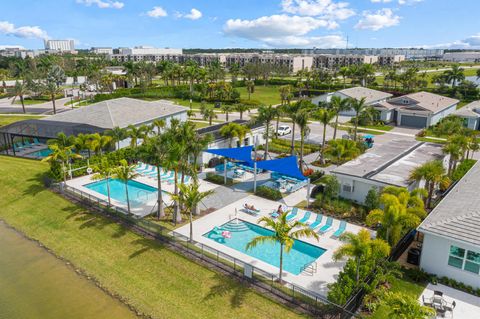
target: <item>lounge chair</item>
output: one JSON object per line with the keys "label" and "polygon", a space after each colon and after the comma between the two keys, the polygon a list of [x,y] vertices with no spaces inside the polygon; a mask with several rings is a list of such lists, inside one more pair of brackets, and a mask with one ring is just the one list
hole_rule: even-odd
{"label": "lounge chair", "polygon": [[173,170],[172,172],[171,170],[170,173],[168,175],[161,177],[162,179],[167,181],[171,179],[173,180],[174,174]]}
{"label": "lounge chair", "polygon": [[35,146],[36,145],[32,145],[29,140],[24,140],[24,145],[27,147],[31,148]]}
{"label": "lounge chair", "polygon": [[291,213],[286,216],[286,220],[288,221],[292,220],[297,217],[298,212],[298,208],[296,207],[294,207],[291,212]]}
{"label": "lounge chair", "polygon": [[152,166],[148,164],[147,165],[149,168],[138,173],[140,173],[140,174],[145,176],[150,174],[154,172],[156,173],[156,167]]}
{"label": "lounge chair", "polygon": [[136,171],[141,174],[146,172],[152,169],[152,167],[148,164],[142,163],[140,164],[144,166],[143,167],[137,168]]}
{"label": "lounge chair", "polygon": [[22,144],[21,142],[16,142],[15,144],[14,142],[14,147],[16,151],[19,150],[23,150],[25,148]]}
{"label": "lounge chair", "polygon": [[246,213],[256,216],[259,214],[260,210],[256,209],[253,209],[246,206],[246,204],[244,204],[243,209]]}
{"label": "lounge chair", "polygon": [[333,220],[333,218],[331,217],[327,217],[327,219],[326,224],[319,229],[318,233],[323,234],[330,230],[332,226]]}
{"label": "lounge chair", "polygon": [[301,223],[305,223],[310,219],[311,213],[312,212],[308,211],[306,212],[305,212],[304,216],[298,221]]}
{"label": "lounge chair", "polygon": [[337,237],[339,237],[345,232],[346,228],[347,225],[345,221],[341,221],[338,229],[334,232],[333,237],[339,238]]}
{"label": "lounge chair", "polygon": [[317,214],[316,220],[311,224],[308,226],[313,230],[318,227],[319,227],[322,221],[323,217],[323,215],[321,214]]}
{"label": "lounge chair", "polygon": [[431,307],[432,305],[432,298],[425,298],[424,294],[423,296],[422,294],[422,301],[424,306],[426,306]]}
{"label": "lounge chair", "polygon": [[191,176],[187,175],[186,174],[184,181],[185,184],[188,184],[190,182],[191,178]]}
{"label": "lounge chair", "polygon": [[33,144],[36,145],[41,145],[43,144],[39,142],[38,138],[33,138]]}

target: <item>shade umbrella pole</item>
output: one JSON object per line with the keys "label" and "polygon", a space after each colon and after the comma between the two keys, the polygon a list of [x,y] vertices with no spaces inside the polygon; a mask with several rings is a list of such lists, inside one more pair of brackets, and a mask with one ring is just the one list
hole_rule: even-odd
{"label": "shade umbrella pole", "polygon": [[256,193],[257,176],[257,163],[255,160],[254,165],[254,193]]}
{"label": "shade umbrella pole", "polygon": [[307,202],[306,207],[309,208],[310,188],[310,178],[308,178],[307,181],[307,193],[306,198]]}
{"label": "shade umbrella pole", "polygon": [[227,160],[225,157],[224,162],[224,183],[226,186],[227,182]]}

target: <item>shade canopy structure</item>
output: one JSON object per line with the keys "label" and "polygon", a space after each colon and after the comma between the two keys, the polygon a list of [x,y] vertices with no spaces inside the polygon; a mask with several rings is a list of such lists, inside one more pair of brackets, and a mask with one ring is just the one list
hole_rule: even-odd
{"label": "shade canopy structure", "polygon": [[246,147],[229,148],[215,149],[211,149],[205,150],[205,152],[236,160],[240,161],[245,162],[250,165],[254,164],[252,159],[251,154],[253,150],[253,146],[244,146]]}
{"label": "shade canopy structure", "polygon": [[298,167],[297,163],[298,161],[296,156],[291,156],[283,158],[270,160],[260,161],[256,162],[256,166],[257,168],[275,172],[291,177],[301,180],[305,180],[307,179],[302,173]]}

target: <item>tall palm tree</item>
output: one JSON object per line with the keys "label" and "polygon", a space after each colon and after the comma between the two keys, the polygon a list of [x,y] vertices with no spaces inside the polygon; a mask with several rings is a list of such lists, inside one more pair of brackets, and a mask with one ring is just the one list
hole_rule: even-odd
{"label": "tall palm tree", "polygon": [[44,88],[46,94],[50,96],[52,102],[54,114],[56,114],[56,95],[61,92],[60,85],[65,82],[66,78],[65,72],[61,67],[57,65],[53,65],[49,70],[46,77],[46,84]]}
{"label": "tall palm tree", "polygon": [[172,198],[182,204],[189,213],[189,217],[190,233],[189,239],[192,243],[193,239],[193,214],[198,216],[198,206],[202,201],[206,197],[214,193],[214,191],[210,190],[203,192],[200,191],[198,182],[195,180],[192,184],[188,185],[186,184],[182,184],[179,186],[180,190],[179,194],[174,196]]}
{"label": "tall palm tree", "polygon": [[271,123],[274,119],[276,113],[275,108],[270,105],[271,106],[260,106],[257,111],[257,115],[255,119],[254,120],[259,123],[263,123],[266,127],[265,132],[265,142],[264,159],[266,160],[268,155],[269,149],[270,129]]}
{"label": "tall palm tree", "polygon": [[367,106],[365,101],[367,100],[364,96],[363,98],[359,99],[352,99],[354,98],[349,99],[350,103],[350,108],[354,110],[355,112],[355,118],[354,137],[354,141],[358,140],[357,139],[358,123],[359,117],[365,110]]}
{"label": "tall palm tree", "polygon": [[127,205],[127,209],[128,213],[131,213],[131,209],[130,204],[128,188],[128,181],[133,179],[138,176],[138,172],[137,174],[135,165],[129,165],[127,161],[125,159],[121,159],[123,160],[120,160],[120,165],[117,167],[113,168],[112,173],[112,177],[115,177],[123,182],[125,186],[125,190]]}
{"label": "tall palm tree", "polygon": [[164,128],[165,128],[166,124],[166,123],[165,119],[157,119],[153,121],[151,125],[152,130],[155,129],[156,129],[156,134],[159,135],[160,135]]}
{"label": "tall palm tree", "polygon": [[246,82],[245,80],[245,84],[247,89],[248,96],[248,100],[252,99],[251,98],[251,94],[254,93],[255,86],[255,82],[251,80],[247,80]]}
{"label": "tall palm tree", "polygon": [[211,105],[202,104],[200,110],[201,115],[202,115],[204,120],[208,120],[210,126],[212,125],[212,121],[218,117],[215,111],[213,106]]}
{"label": "tall palm tree", "polygon": [[464,69],[462,68],[457,64],[456,64],[451,67],[451,69],[444,72],[445,75],[448,83],[451,83],[453,88],[455,88],[458,83],[465,79]]}
{"label": "tall palm tree", "polygon": [[330,108],[334,111],[335,115],[335,119],[334,130],[333,138],[335,141],[337,133],[338,123],[339,116],[341,112],[346,111],[350,109],[350,101],[347,99],[343,99],[337,96],[332,96],[330,103]]}
{"label": "tall palm tree", "polygon": [[318,234],[309,227],[297,220],[293,222],[288,222],[287,219],[288,212],[284,212],[275,220],[267,216],[263,217],[258,220],[258,224],[263,224],[267,227],[272,229],[273,231],[272,235],[259,236],[255,237],[247,244],[246,248],[247,250],[252,249],[259,245],[267,242],[274,243],[278,243],[280,247],[279,274],[279,282],[282,283],[283,263],[283,253],[289,253],[293,246],[296,239],[303,237],[312,237],[318,240],[319,238]]}
{"label": "tall palm tree", "polygon": [[373,256],[379,258],[388,256],[390,252],[390,246],[384,241],[380,239],[371,239],[371,235],[369,231],[365,229],[361,229],[357,234],[347,232],[340,236],[340,241],[346,242],[336,250],[333,255],[333,260],[338,260],[347,257],[353,258],[356,264],[356,282],[359,283],[360,277],[360,268],[361,264]]}
{"label": "tall palm tree", "polygon": [[251,109],[250,105],[241,103],[239,103],[234,106],[235,111],[239,112],[240,118],[240,120],[243,120],[243,113],[249,111]]}
{"label": "tall palm tree", "polygon": [[127,133],[126,129],[116,126],[110,130],[107,131],[106,134],[112,137],[112,142],[116,143],[117,146],[117,150],[120,149],[120,142],[127,137]]}
{"label": "tall palm tree", "polygon": [[202,169],[198,165],[198,160],[203,151],[204,151],[213,140],[213,136],[211,134],[201,135],[201,136],[195,133],[195,137],[187,140],[187,153],[189,156],[192,163],[192,168],[193,166],[192,173],[193,173],[192,178],[198,181],[198,168]]}
{"label": "tall palm tree", "polygon": [[138,140],[144,138],[145,134],[144,133],[144,128],[142,127],[137,127],[133,125],[129,125],[128,127],[127,136],[131,139],[130,143],[130,147],[134,148],[138,146]]}
{"label": "tall palm tree", "polygon": [[296,126],[295,124],[298,111],[302,108],[302,104],[303,104],[305,100],[301,100],[301,101],[291,104],[284,105],[282,109],[283,110],[283,114],[290,118],[292,122],[292,127],[291,148],[291,155],[294,155],[295,149],[294,150],[295,140],[295,132]]}
{"label": "tall palm tree", "polygon": [[425,190],[420,189],[410,192],[404,188],[389,186],[383,189],[379,199],[382,209],[373,209],[367,216],[366,221],[368,226],[380,225],[378,235],[392,245],[395,245],[402,236],[404,229],[411,229],[417,227],[426,215],[423,198],[427,196]]}
{"label": "tall palm tree", "polygon": [[300,130],[300,154],[299,161],[300,171],[303,172],[304,163],[303,159],[304,155],[304,146],[305,136],[308,135],[308,134],[310,130],[308,124],[309,118],[311,117],[310,110],[306,109],[301,109],[298,113],[296,117],[296,126],[297,124]]}
{"label": "tall palm tree", "polygon": [[339,75],[342,76],[343,80],[343,86],[345,89],[346,85],[346,79],[350,74],[350,70],[348,66],[344,66],[343,68],[342,66],[338,72]]}
{"label": "tall palm tree", "polygon": [[232,122],[222,126],[219,132],[222,137],[229,139],[229,147],[232,148],[233,146],[233,142],[234,138],[238,137],[238,129],[241,125],[237,123]]}
{"label": "tall palm tree", "polygon": [[426,207],[431,209],[431,204],[434,191],[437,186],[443,189],[446,189],[450,183],[450,179],[446,175],[445,169],[442,161],[438,160],[427,162],[417,167],[410,173],[409,180],[418,182],[425,181],[425,189],[428,193],[426,200]]}
{"label": "tall palm tree", "polygon": [[326,144],[326,127],[335,116],[336,115],[335,110],[328,109],[324,108],[320,108],[322,109],[318,109],[314,114],[314,116],[322,125],[323,123],[323,130],[322,145],[320,151],[320,159],[323,164],[324,160],[324,155]]}
{"label": "tall palm tree", "polygon": [[107,191],[108,203],[108,207],[112,206],[111,205],[110,184],[109,184],[111,176],[113,172],[113,168],[110,164],[110,163],[106,157],[102,157],[99,163],[93,167],[95,174],[91,177],[95,180],[99,180],[104,179],[106,180]]}
{"label": "tall palm tree", "polygon": [[29,93],[27,92],[29,91],[27,86],[25,82],[19,82],[18,79],[15,83],[13,94],[14,94],[14,99],[13,97],[12,103],[14,103],[17,97],[19,98],[22,106],[23,113],[26,113],[26,110],[24,100],[24,96]]}
{"label": "tall palm tree", "polygon": [[51,154],[41,160],[45,162],[50,162],[51,165],[60,162],[62,170],[64,183],[66,183],[67,165],[71,159],[81,158],[81,156],[77,154],[73,151],[73,145],[66,146],[59,144],[53,143],[49,143],[49,149],[51,150]]}
{"label": "tall palm tree", "polygon": [[292,97],[292,86],[290,85],[283,85],[285,86],[281,86],[279,90],[281,99],[281,105],[283,105],[290,101]]}
{"label": "tall palm tree", "polygon": [[223,104],[221,107],[221,109],[225,115],[226,117],[226,122],[230,121],[229,120],[229,113],[233,111],[234,110],[234,106],[229,104]]}

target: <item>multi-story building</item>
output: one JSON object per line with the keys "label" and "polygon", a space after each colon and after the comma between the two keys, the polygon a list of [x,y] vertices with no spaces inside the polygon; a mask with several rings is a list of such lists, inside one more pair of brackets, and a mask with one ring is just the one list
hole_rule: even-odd
{"label": "multi-story building", "polygon": [[27,50],[21,47],[5,47],[1,49],[0,50],[0,56],[9,57],[16,57],[20,58],[33,57],[37,55],[35,51],[31,50]]}
{"label": "multi-story building", "polygon": [[303,54],[321,54],[344,55],[369,55],[388,56],[403,55],[406,59],[411,60],[419,59],[432,60],[440,59],[444,54],[444,49],[432,49],[410,48],[374,48],[356,49],[358,48],[350,49],[324,49],[314,48],[312,49],[307,49],[303,50]]}
{"label": "multi-story building", "polygon": [[448,52],[450,53],[445,53],[443,56],[443,60],[453,62],[480,62],[480,52]]}
{"label": "multi-story building", "polygon": [[45,46],[45,50],[49,51],[50,50],[62,52],[74,52],[75,50],[74,41],[72,40],[45,40],[44,42]]}
{"label": "multi-story building", "polygon": [[296,72],[303,69],[310,70],[313,68],[313,57],[309,56],[286,54],[271,54],[249,53],[242,53],[240,54],[225,54],[225,65],[228,67],[234,64],[238,64],[242,67],[250,63],[269,64],[273,65],[287,68],[291,72]]}
{"label": "multi-story building", "polygon": [[92,47],[90,51],[92,53],[102,55],[112,55],[113,53],[113,48],[109,47]]}
{"label": "multi-story building", "polygon": [[183,54],[183,50],[181,49],[169,48],[157,48],[146,46],[136,46],[138,47],[130,48],[119,48],[119,54],[128,55],[179,55]]}
{"label": "multi-story building", "polygon": [[405,56],[403,55],[382,55],[378,56],[378,64],[382,66],[391,66],[397,63],[399,63],[405,60]]}
{"label": "multi-story building", "polygon": [[320,69],[322,68],[333,69],[345,66],[357,65],[368,64],[373,64],[378,62],[378,57],[369,55],[342,55],[324,54],[319,55],[313,55],[313,64],[314,68]]}

